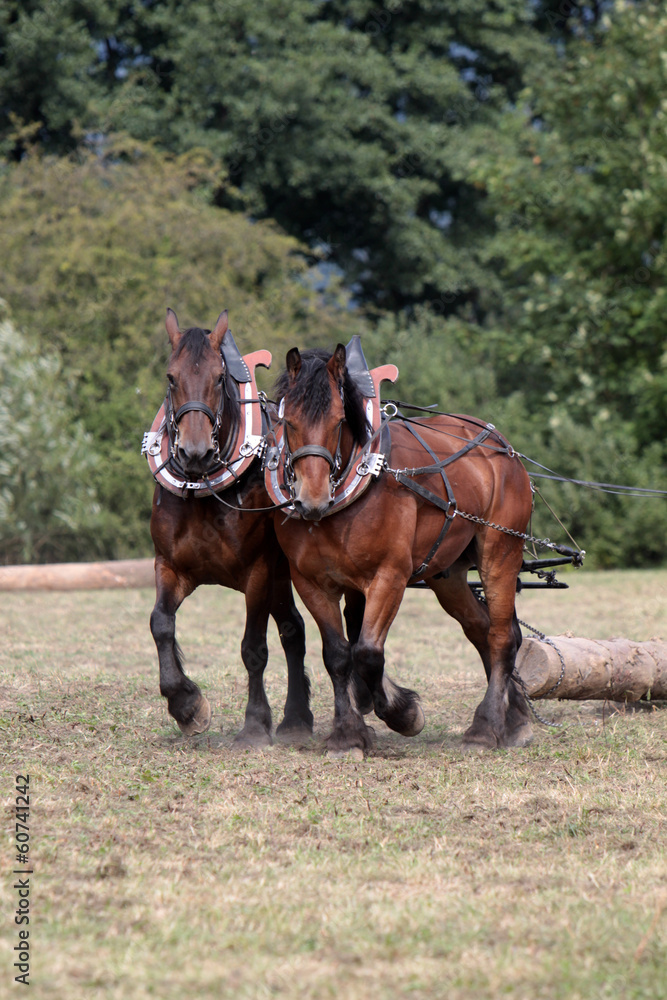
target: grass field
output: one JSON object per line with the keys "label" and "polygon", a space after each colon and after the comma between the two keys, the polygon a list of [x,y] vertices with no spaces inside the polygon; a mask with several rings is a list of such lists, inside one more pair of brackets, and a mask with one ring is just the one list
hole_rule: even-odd
{"label": "grass field", "polygon": [[[534,743],[525,750],[462,754],[459,739],[483,693],[483,672],[474,651],[428,593],[409,592],[388,642],[388,671],[400,681],[421,691],[427,722],[422,734],[407,742],[373,718],[377,747],[363,762],[329,761],[317,741],[302,749],[278,746],[264,752],[234,752],[231,739],[242,724],[246,682],[238,650],[243,620],[243,600],[219,589],[203,589],[187,601],[177,621],[189,673],[208,695],[215,711],[210,733],[189,742],[179,735],[159,695],[155,652],[147,625],[153,597],[148,591],[2,595],[5,638],[0,654],[1,789],[4,818],[1,998],[13,996],[16,891],[11,889],[15,862],[14,787],[16,774],[29,773],[31,858],[30,937],[32,996],[57,1000],[216,998],[429,998],[453,1000],[598,1000],[663,999],[667,994],[667,710],[620,711],[609,704],[542,702],[542,713],[564,724],[560,730],[537,727]],[[579,573],[569,573],[570,591],[519,596],[519,615],[550,634],[667,638],[667,572]],[[308,659],[318,739],[326,734],[332,711],[331,688],[321,663],[318,638],[309,621]],[[266,683],[277,723],[285,693],[283,660],[274,634]]]}

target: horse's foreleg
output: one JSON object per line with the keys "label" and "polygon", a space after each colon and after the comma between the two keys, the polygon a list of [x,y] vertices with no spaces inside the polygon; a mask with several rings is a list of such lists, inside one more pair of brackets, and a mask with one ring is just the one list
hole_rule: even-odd
{"label": "horse's foreleg", "polygon": [[483,700],[477,708],[471,725],[464,735],[464,743],[472,746],[495,747],[524,746],[530,741],[532,734],[530,711],[522,691],[512,677],[517,651],[522,639],[515,612],[516,581],[521,565],[523,553],[521,545],[508,543],[505,537],[488,537],[479,545],[480,555],[478,565],[487,604],[489,621],[488,636],[488,687]]}
{"label": "horse's foreleg", "polygon": [[235,738],[235,745],[243,747],[260,747],[272,744],[271,729],[272,724],[271,711],[264,687],[264,673],[268,659],[268,650],[266,638],[270,602],[268,597],[271,586],[268,573],[263,572],[251,574],[246,587],[246,624],[241,646],[241,655],[248,674],[248,701],[246,706],[244,726]]}
{"label": "horse's foreleg", "polygon": [[305,672],[304,662],[305,654],[305,629],[303,619],[295,605],[287,564],[285,562],[285,574],[275,579],[271,614],[277,625],[281,643],[285,654],[288,671],[287,693],[284,709],[284,718],[275,731],[279,739],[290,742],[312,736],[313,727],[313,717],[310,707],[310,682]]}
{"label": "horse's foreleg", "polygon": [[181,603],[193,591],[194,587],[161,559],[156,558],[156,602],[150,618],[150,627],[157,649],[159,664],[161,694],[167,698],[169,712],[176,721],[183,733],[189,736],[205,732],[210,725],[211,709],[208,701],[194,682],[184,673],[181,652],[175,637],[175,624],[176,612]]}
{"label": "horse's foreleg", "polygon": [[[361,633],[365,608],[365,596],[360,592],[349,590],[345,592],[344,616],[348,640],[352,648],[356,644]],[[362,714],[366,715],[373,711],[374,707],[372,694],[366,683],[355,670],[353,670],[352,681],[354,696],[358,709]]]}
{"label": "horse's foreleg", "polygon": [[413,736],[418,734],[424,726],[424,715],[417,692],[401,687],[384,674],[384,645],[389,628],[399,608],[405,589],[405,578],[388,579],[384,576],[376,578],[367,593],[363,623],[359,638],[352,651],[354,671],[362,680],[372,695],[376,715],[392,729],[404,736]]}
{"label": "horse's foreleg", "polygon": [[292,576],[295,587],[318,625],[322,639],[324,665],[332,681],[334,696],[334,718],[332,731],[326,741],[327,749],[332,754],[342,754],[356,748],[367,749],[372,743],[372,732],[365,724],[356,704],[352,680],[352,661],[349,643],[345,637],[340,608],[340,592],[334,587],[320,587],[312,584],[292,566]]}

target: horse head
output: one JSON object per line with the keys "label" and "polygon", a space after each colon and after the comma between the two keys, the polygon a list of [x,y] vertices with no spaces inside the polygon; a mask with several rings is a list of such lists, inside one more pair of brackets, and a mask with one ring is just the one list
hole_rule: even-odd
{"label": "horse head", "polygon": [[227,311],[221,313],[212,332],[194,327],[181,333],[175,312],[167,309],[166,327],[172,350],[167,371],[167,395],[165,404],[172,462],[190,479],[196,479],[210,474],[224,459],[224,448],[220,442],[229,437],[228,433],[238,416],[238,402],[234,392],[229,390],[227,372],[221,346],[228,328]]}
{"label": "horse head", "polygon": [[295,507],[304,519],[318,521],[327,513],[334,501],[334,492],[341,472],[355,444],[363,445],[367,441],[369,432],[362,396],[347,372],[345,346],[338,344],[332,356],[322,350],[310,350],[301,354],[296,347],[289,351],[286,358],[286,369],[276,386],[284,423],[286,466]]}

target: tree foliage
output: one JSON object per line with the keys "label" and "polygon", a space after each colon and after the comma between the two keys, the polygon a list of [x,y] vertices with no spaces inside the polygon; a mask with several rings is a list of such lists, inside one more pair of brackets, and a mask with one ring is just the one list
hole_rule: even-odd
{"label": "tree foliage", "polygon": [[500,129],[477,131],[478,153],[464,168],[467,178],[484,186],[488,196],[487,209],[498,230],[482,249],[486,260],[495,262],[502,275],[503,299],[490,304],[500,321],[488,336],[505,392],[522,387],[532,407],[544,411],[546,403],[554,420],[596,421],[603,433],[604,422],[632,422],[639,447],[664,440],[663,428],[667,417],[667,354],[663,330],[667,298],[664,279],[667,139],[665,106],[667,18],[662,7],[649,5],[639,17],[633,4],[606,22],[597,37],[576,39],[554,73],[543,79],[533,71],[519,109],[503,116]]}
{"label": "tree foliage", "polygon": [[92,436],[86,432],[71,403],[71,383],[56,352],[41,350],[33,345],[13,326],[5,303],[0,299],[0,434],[3,444],[0,460],[0,563],[76,560],[82,551],[94,553],[96,532],[102,514],[92,482],[99,463]]}
{"label": "tree foliage", "polygon": [[[15,150],[23,148],[16,122],[28,97],[29,120],[42,122],[40,137],[47,146],[74,146],[82,130],[122,130],[178,153],[204,145],[223,161],[227,174],[218,191],[218,203],[274,218],[289,232],[327,253],[362,300],[390,309],[429,298],[442,303],[443,310],[474,301],[477,288],[488,280],[471,251],[482,223],[477,190],[453,175],[452,164],[472,120],[494,121],[505,102],[519,91],[524,64],[548,50],[543,37],[531,27],[532,15],[524,0],[410,0],[390,0],[379,8],[373,0],[315,3],[310,0],[260,0],[254,3],[168,0],[131,5],[115,0],[13,3],[5,17],[5,56],[0,78],[9,94],[4,142]],[[67,51],[67,66],[48,60],[46,76],[37,70],[36,48],[43,46],[48,55]],[[54,6],[60,35],[42,37]]]}

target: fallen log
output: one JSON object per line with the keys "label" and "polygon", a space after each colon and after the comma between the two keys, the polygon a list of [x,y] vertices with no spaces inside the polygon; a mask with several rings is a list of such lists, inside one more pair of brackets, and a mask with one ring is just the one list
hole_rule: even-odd
{"label": "fallen log", "polygon": [[0,566],[0,591],[59,591],[153,587],[155,582],[154,573],[154,559],[145,559],[84,563],[69,563],[21,566]]}
{"label": "fallen log", "polygon": [[[605,699],[616,701],[667,700],[667,643],[658,639],[642,642],[621,638],[598,640],[560,636],[554,636],[549,643],[533,638],[524,638],[517,657],[516,668],[531,698],[576,699]],[[557,649],[563,658],[564,667],[562,681],[556,686],[563,668]]]}

